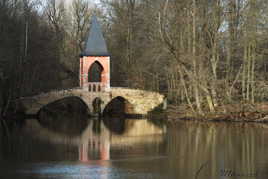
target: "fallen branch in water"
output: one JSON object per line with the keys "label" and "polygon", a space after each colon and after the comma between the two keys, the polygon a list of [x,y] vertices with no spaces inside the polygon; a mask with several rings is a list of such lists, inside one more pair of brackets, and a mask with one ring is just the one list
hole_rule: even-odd
{"label": "fallen branch in water", "polygon": [[203,163],[197,171],[195,175],[195,179],[198,179],[198,177],[203,168],[207,165],[209,161],[208,161],[204,163]]}

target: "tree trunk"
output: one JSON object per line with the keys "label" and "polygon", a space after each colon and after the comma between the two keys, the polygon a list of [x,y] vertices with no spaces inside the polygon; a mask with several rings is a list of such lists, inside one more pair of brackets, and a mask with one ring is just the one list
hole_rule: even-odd
{"label": "tree trunk", "polygon": [[193,76],[194,80],[193,81],[194,89],[194,93],[197,109],[199,114],[203,114],[202,107],[201,109],[201,104],[199,92],[199,86],[197,82],[198,82],[197,65],[196,48],[196,0],[192,0],[193,5],[192,22],[193,20],[192,29],[192,48],[193,66],[193,71],[194,75]]}

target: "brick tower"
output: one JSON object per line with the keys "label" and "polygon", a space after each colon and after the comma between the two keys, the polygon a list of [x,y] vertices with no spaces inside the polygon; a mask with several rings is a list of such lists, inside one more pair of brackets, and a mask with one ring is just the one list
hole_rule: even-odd
{"label": "brick tower", "polygon": [[83,52],[80,57],[80,70],[79,74],[80,78],[80,87],[91,92],[102,92],[110,90],[110,58],[105,40],[103,36],[101,28],[96,16],[93,16],[92,19],[89,33],[87,41]]}

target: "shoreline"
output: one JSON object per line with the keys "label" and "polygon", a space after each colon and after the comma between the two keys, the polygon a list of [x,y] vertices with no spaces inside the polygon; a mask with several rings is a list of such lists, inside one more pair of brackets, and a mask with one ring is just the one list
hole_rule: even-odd
{"label": "shoreline", "polygon": [[234,123],[253,123],[264,124],[268,124],[268,119],[264,118],[266,119],[258,119],[254,120],[248,119],[222,119],[212,118],[206,119],[203,117],[204,118],[199,117],[201,118],[191,117],[179,117],[175,119],[173,118],[169,118],[168,116],[168,122],[172,122],[185,121],[204,122],[217,122]]}
{"label": "shoreline", "polygon": [[[177,106],[170,106],[165,113],[169,122],[184,121],[189,121],[210,122],[227,122],[248,123],[268,123],[268,104],[262,104],[264,103],[260,104],[257,104],[253,106],[252,105],[250,109],[245,109],[245,106],[241,105],[242,106],[236,107],[241,104],[236,104],[236,106],[228,106],[231,110],[224,111],[222,110],[212,113],[207,112],[202,115],[198,115],[190,112],[186,109],[181,110],[177,110],[181,107]],[[225,109],[227,108],[226,106]]]}

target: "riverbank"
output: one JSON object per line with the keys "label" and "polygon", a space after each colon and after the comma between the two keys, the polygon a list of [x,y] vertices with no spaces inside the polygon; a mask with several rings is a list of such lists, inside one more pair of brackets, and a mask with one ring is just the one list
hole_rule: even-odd
{"label": "riverbank", "polygon": [[259,103],[257,104],[231,104],[223,106],[219,106],[216,110],[216,111],[212,113],[210,112],[206,112],[205,111],[203,115],[198,115],[192,112],[185,106],[176,106],[170,105],[167,110],[166,113],[169,122],[174,122],[183,120],[198,121],[210,121],[221,122],[219,121],[228,122],[249,122],[264,123],[268,123],[268,103]]}

